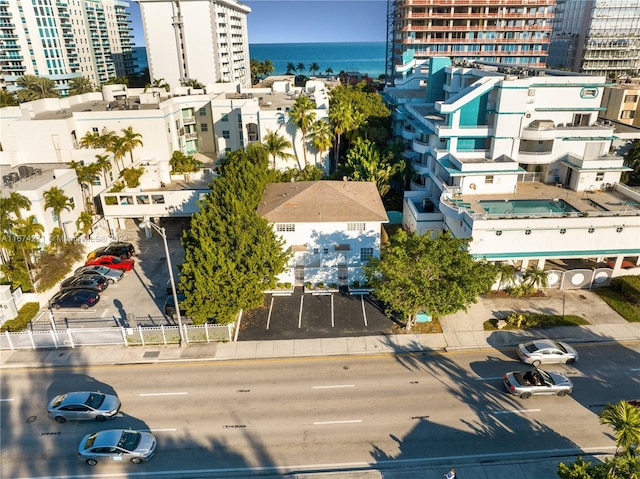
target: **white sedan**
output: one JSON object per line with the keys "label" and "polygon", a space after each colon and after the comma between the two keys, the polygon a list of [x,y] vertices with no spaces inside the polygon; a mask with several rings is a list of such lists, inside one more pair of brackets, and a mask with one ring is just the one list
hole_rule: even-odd
{"label": "white sedan", "polygon": [[527,364],[530,364],[536,367],[541,364],[560,363],[571,364],[578,360],[578,355],[577,351],[567,344],[563,342],[559,342],[547,339],[540,339],[524,343],[518,344],[517,353],[521,361]]}

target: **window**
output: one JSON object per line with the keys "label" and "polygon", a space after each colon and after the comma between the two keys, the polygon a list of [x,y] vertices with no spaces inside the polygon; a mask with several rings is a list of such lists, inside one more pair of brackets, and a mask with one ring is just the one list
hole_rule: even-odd
{"label": "window", "polygon": [[227,130],[223,130],[222,133],[222,137],[225,139],[229,139],[230,137],[230,132]]}
{"label": "window", "polygon": [[206,116],[206,108],[203,107],[198,110],[198,115],[201,116]]}
{"label": "window", "polygon": [[485,177],[485,184],[493,184],[494,182],[494,177],[493,175],[489,175]]}
{"label": "window", "polygon": [[604,177],[604,172],[602,171],[600,171],[596,173],[596,181],[603,181]]}
{"label": "window", "polygon": [[348,268],[345,266],[339,266],[338,269],[338,280],[343,281],[349,280],[348,279]]}
{"label": "window", "polygon": [[276,231],[281,232],[295,232],[295,224],[277,224],[276,227]]}
{"label": "window", "polygon": [[323,254],[325,255],[329,254],[329,249],[330,248],[326,247],[324,248],[323,249]]}
{"label": "window", "polygon": [[223,122],[227,122],[229,121],[228,114],[223,114],[221,117],[221,121]]}
{"label": "window", "polygon": [[596,88],[583,88],[581,91],[581,98],[596,98],[598,94],[598,89]]}
{"label": "window", "polygon": [[361,248],[360,251],[360,261],[362,262],[366,262],[370,260],[373,256],[373,248]]}
{"label": "window", "polygon": [[336,244],[334,249],[336,250],[334,251],[350,251],[351,249],[350,244]]}
{"label": "window", "polygon": [[631,110],[623,110],[620,118],[625,119],[633,119],[635,116],[635,111]]}
{"label": "window", "polygon": [[208,124],[206,123],[201,123],[200,125],[202,133],[203,132],[207,132],[208,130]]}
{"label": "window", "polygon": [[320,254],[319,253],[319,248],[314,248],[313,250],[313,254],[316,255]]}
{"label": "window", "polygon": [[634,103],[638,101],[638,95],[625,95],[624,100],[624,102],[632,102]]}
{"label": "window", "polygon": [[536,96],[536,89],[532,88],[529,88],[528,91],[528,96],[531,97]]}
{"label": "window", "polygon": [[347,231],[364,231],[365,229],[365,223],[348,223],[347,226]]}

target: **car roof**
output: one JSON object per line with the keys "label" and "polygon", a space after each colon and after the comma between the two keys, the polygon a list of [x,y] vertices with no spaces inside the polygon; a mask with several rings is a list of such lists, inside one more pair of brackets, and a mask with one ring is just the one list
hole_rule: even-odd
{"label": "car roof", "polygon": [[[91,393],[84,391],[73,392],[67,393],[63,395],[64,397],[60,405],[84,403],[87,399]],[[93,393],[96,394],[103,394],[101,393]]]}
{"label": "car roof", "polygon": [[558,343],[552,340],[546,339],[538,339],[540,340],[535,340],[530,342],[535,345],[538,349],[557,348]]}
{"label": "car roof", "polygon": [[[99,431],[96,436],[94,443],[92,447],[117,446],[120,439],[124,430],[122,429],[115,430],[107,430]],[[133,432],[138,432],[136,431],[130,431]]]}

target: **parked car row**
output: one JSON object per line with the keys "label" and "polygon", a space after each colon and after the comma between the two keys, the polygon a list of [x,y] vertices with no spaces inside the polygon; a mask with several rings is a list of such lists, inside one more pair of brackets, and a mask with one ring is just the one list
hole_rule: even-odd
{"label": "parked car row", "polygon": [[[150,459],[154,455],[157,443],[156,438],[149,432],[126,429],[108,429],[85,435],[80,442],[77,451],[79,460],[91,466],[95,466],[98,462],[104,460],[116,462],[130,461],[135,464],[139,464]],[[61,424],[71,420],[95,420],[99,422],[104,422],[117,416],[121,407],[121,402],[117,396],[98,392],[71,392],[54,397],[48,404],[48,417]]]}
{"label": "parked car row", "polygon": [[134,247],[129,243],[113,243],[105,247],[95,250],[89,254],[84,266],[77,269],[72,277],[67,278],[60,284],[60,291],[50,301],[49,306],[54,309],[69,308],[80,308],[87,309],[96,305],[100,299],[100,292],[106,290],[108,286],[120,280],[125,271],[130,271],[135,266],[135,260],[129,258],[134,254]]}

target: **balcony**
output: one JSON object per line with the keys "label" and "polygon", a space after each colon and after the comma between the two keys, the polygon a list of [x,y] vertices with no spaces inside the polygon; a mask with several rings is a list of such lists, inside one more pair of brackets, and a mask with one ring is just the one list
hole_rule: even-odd
{"label": "balcony", "polygon": [[431,148],[429,144],[416,139],[414,139],[412,143],[412,147],[415,152],[422,154],[430,153],[431,152]]}
{"label": "balcony", "polygon": [[186,116],[188,117],[183,117],[182,120],[183,125],[189,125],[196,124],[196,121],[195,116]]}
{"label": "balcony", "polygon": [[411,140],[415,139],[418,134],[419,136],[419,132],[417,132],[413,129],[404,127],[406,128],[402,128],[401,134],[402,138],[409,140]]}
{"label": "balcony", "polygon": [[197,132],[192,132],[194,133],[185,133],[184,137],[186,141],[187,140],[196,140],[198,139],[198,135]]}

